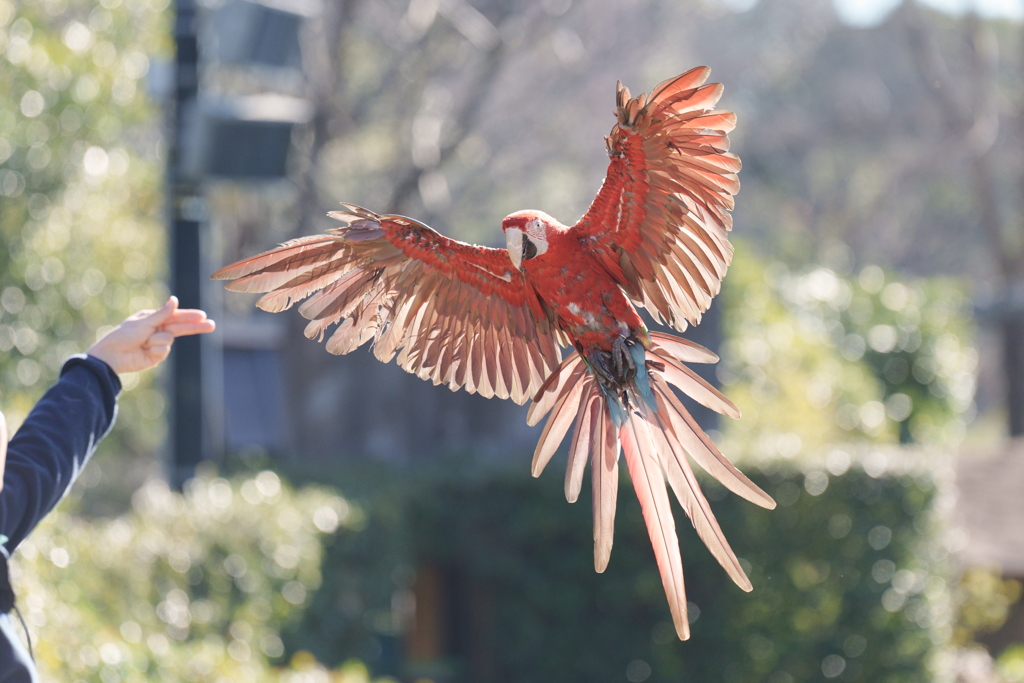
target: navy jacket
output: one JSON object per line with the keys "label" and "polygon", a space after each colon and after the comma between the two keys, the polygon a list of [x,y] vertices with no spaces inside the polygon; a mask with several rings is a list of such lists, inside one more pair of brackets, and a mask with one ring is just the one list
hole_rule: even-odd
{"label": "navy jacket", "polygon": [[66,494],[101,440],[109,431],[116,416],[116,400],[122,386],[115,372],[102,361],[82,354],[69,358],[63,366],[60,379],[35,406],[9,444],[0,499],[0,640],[0,683],[29,683],[37,680],[34,666],[13,628],[10,612],[14,600],[7,581],[6,560],[23,540]]}

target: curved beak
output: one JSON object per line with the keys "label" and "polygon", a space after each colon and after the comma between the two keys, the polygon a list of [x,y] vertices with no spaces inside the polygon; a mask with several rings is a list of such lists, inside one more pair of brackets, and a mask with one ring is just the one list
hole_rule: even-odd
{"label": "curved beak", "polygon": [[505,232],[507,244],[507,250],[511,261],[516,270],[521,271],[520,265],[523,252],[523,244],[524,234],[519,228],[508,228]]}

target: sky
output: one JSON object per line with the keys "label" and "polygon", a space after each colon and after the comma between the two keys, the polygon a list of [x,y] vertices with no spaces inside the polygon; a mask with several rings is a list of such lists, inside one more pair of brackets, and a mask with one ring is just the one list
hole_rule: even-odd
{"label": "sky", "polygon": [[[948,13],[958,15],[971,10],[976,10],[981,16],[1011,18],[1019,20],[1024,19],[1024,0],[918,0],[923,4]],[[837,12],[842,20],[851,25],[868,27],[879,23],[900,4],[900,0],[833,0]]]}
{"label": "sky", "polygon": [[[959,15],[972,10],[977,11],[981,16],[1024,20],[1024,0],[918,0],[922,4],[953,15]],[[880,23],[900,4],[901,0],[832,0],[841,19],[849,25],[861,27],[870,27]],[[758,0],[719,0],[736,11],[745,11],[757,4]]]}

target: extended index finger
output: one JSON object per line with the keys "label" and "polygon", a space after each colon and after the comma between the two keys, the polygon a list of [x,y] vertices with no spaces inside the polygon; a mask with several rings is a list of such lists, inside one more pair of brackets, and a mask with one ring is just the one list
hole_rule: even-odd
{"label": "extended index finger", "polygon": [[169,324],[180,323],[189,323],[202,321],[207,319],[207,315],[204,310],[196,309],[176,309],[163,324],[165,326]]}
{"label": "extended index finger", "polygon": [[209,333],[214,331],[215,327],[215,321],[208,319],[204,319],[199,321],[171,323],[163,325],[160,329],[165,332],[169,333],[175,337]]}

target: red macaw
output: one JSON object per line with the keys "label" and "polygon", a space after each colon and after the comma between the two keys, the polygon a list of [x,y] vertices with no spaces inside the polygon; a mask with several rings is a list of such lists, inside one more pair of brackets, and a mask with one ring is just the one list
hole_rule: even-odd
{"label": "red macaw", "polygon": [[[736,115],[713,109],[723,90],[721,84],[704,84],[711,70],[700,66],[635,98],[619,83],[617,89],[617,122],[605,142],[611,160],[603,186],[585,216],[569,228],[541,211],[519,211],[502,220],[506,250],[457,242],[408,217],[378,214],[350,204],[328,215],[344,224],[321,235],[303,237],[219,270],[213,278],[234,280],[228,290],[266,293],[256,305],[276,313],[309,296],[298,311],[309,320],[305,336],[322,340],[331,325],[341,322],[325,342],[329,353],[345,354],[370,341],[377,358],[385,363],[396,357],[400,367],[436,384],[522,403],[533,398],[527,421],[532,425],[551,412],[533,457],[532,474],[538,477],[573,424],[565,486],[568,502],[577,500],[587,462],[591,462],[596,571],[606,569],[612,547],[620,445],[645,518],[678,636],[690,637],[682,565],[665,479],[712,553],[743,591],[753,589],[701,491],[686,454],[733,492],[770,510],[775,501],[737,470],[719,451],[677,399],[670,384],[717,412],[738,418],[738,408],[684,364],[717,362],[717,355],[680,337],[648,331],[635,309],[641,305],[679,331],[697,322],[719,290],[733,251],[727,238],[741,162],[727,150]],[[575,349],[563,362],[558,346]]]}

